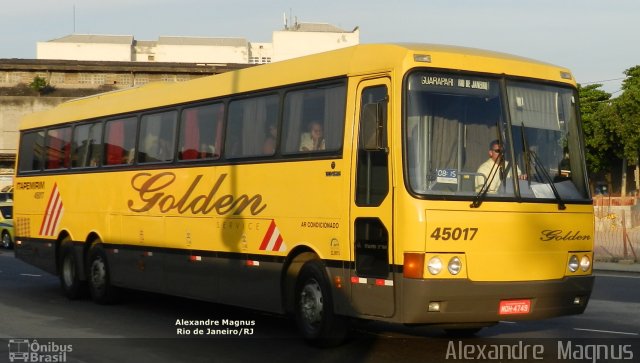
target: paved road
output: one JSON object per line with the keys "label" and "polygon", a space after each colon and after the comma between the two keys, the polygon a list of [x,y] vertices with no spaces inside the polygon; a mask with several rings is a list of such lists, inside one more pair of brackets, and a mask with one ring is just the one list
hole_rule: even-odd
{"label": "paved road", "polygon": [[[9,353],[25,340],[41,349],[57,350],[58,357],[68,362],[256,362],[429,362],[479,360],[495,345],[522,345],[530,347],[539,344],[545,345],[544,361],[555,361],[558,342],[564,342],[564,354],[572,354],[573,361],[592,361],[573,359],[589,344],[606,345],[607,350],[614,349],[627,358],[629,350],[637,362],[640,356],[640,274],[621,272],[598,272],[594,292],[585,314],[534,322],[502,323],[480,332],[476,338],[454,339],[445,336],[441,330],[430,327],[415,328],[379,323],[356,323],[351,339],[346,344],[337,348],[321,350],[306,345],[297,335],[293,323],[282,317],[231,307],[148,293],[130,293],[122,304],[111,306],[99,306],[88,300],[68,301],[59,291],[57,278],[16,260],[11,251],[0,250],[0,362],[9,361]],[[192,331],[193,327],[176,325],[181,320],[206,320],[220,325],[202,326],[204,332],[208,327],[215,334],[198,337],[177,334],[180,328]],[[240,330],[243,336],[231,336],[223,334]],[[460,349],[472,351],[471,356],[463,357]],[[530,349],[526,361],[536,361]],[[569,351],[566,345],[573,341],[574,345]],[[65,353],[59,352],[67,348],[72,350]]]}

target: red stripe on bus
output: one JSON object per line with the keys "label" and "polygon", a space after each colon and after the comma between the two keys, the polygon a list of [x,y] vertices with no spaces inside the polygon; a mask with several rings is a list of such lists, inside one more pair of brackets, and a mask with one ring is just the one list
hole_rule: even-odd
{"label": "red stripe on bus", "polygon": [[268,230],[259,248],[260,250],[264,250],[266,249],[271,238],[274,232],[276,226],[274,220],[272,220]]}
{"label": "red stripe on bus", "polygon": [[49,231],[49,235],[53,235],[55,233],[55,229],[58,224],[63,208],[63,204],[59,194],[58,194],[57,198],[59,203],[56,203],[55,210],[55,217],[54,217],[51,225],[51,229]]}
{"label": "red stripe on bus", "polygon": [[279,234],[278,233],[278,237],[276,241],[275,245],[273,249],[273,251],[279,251],[281,247],[283,240],[282,236]]}
{"label": "red stripe on bus", "polygon": [[43,235],[43,233],[48,217],[49,213],[48,212],[55,194],[57,194],[55,192],[57,189],[57,184],[54,184],[54,186],[49,199],[46,207],[41,225],[40,231],[40,235]]}

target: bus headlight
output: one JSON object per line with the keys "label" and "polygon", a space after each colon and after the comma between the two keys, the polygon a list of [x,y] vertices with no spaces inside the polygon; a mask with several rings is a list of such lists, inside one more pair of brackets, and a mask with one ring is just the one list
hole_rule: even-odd
{"label": "bus headlight", "polygon": [[576,272],[579,266],[579,262],[577,257],[576,255],[572,255],[569,260],[568,267],[571,272]]}
{"label": "bus headlight", "polygon": [[584,272],[588,271],[591,265],[591,262],[588,256],[587,257],[586,255],[582,257],[580,261],[580,266],[583,272],[584,270]]}
{"label": "bus headlight", "polygon": [[428,270],[432,275],[436,275],[440,273],[442,269],[442,262],[440,258],[436,256],[431,258],[428,263]]}
{"label": "bus headlight", "polygon": [[461,260],[457,257],[454,257],[449,260],[448,267],[449,274],[456,275],[460,272],[462,268],[462,264]]}

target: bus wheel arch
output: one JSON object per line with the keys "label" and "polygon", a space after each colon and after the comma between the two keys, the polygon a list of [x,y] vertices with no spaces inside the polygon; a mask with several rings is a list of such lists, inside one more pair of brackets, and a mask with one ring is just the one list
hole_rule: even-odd
{"label": "bus wheel arch", "polygon": [[310,248],[306,246],[298,246],[292,250],[286,259],[282,270],[281,283],[281,292],[284,311],[289,315],[293,316],[295,308],[295,287],[297,278],[303,265],[308,261],[316,259],[319,259],[318,255]]}

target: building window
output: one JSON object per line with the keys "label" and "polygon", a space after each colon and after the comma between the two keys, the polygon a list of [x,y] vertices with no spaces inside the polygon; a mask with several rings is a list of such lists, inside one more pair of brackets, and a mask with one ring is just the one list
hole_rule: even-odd
{"label": "building window", "polygon": [[53,84],[64,84],[65,82],[65,73],[60,73],[56,72],[51,74],[50,83]]}
{"label": "building window", "polygon": [[250,57],[249,60],[249,64],[260,64],[271,63],[271,57]]}
{"label": "building window", "polygon": [[134,82],[134,86],[143,85],[149,83],[149,76],[144,74],[143,75],[137,74],[139,75],[135,75]]}
{"label": "building window", "polygon": [[118,85],[119,84],[125,85],[129,86],[132,85],[132,75],[130,74],[119,74],[117,78]]}
{"label": "building window", "polygon": [[95,85],[101,85],[105,84],[106,79],[106,75],[105,74],[97,73],[79,73],[78,76],[78,83],[80,84]]}

